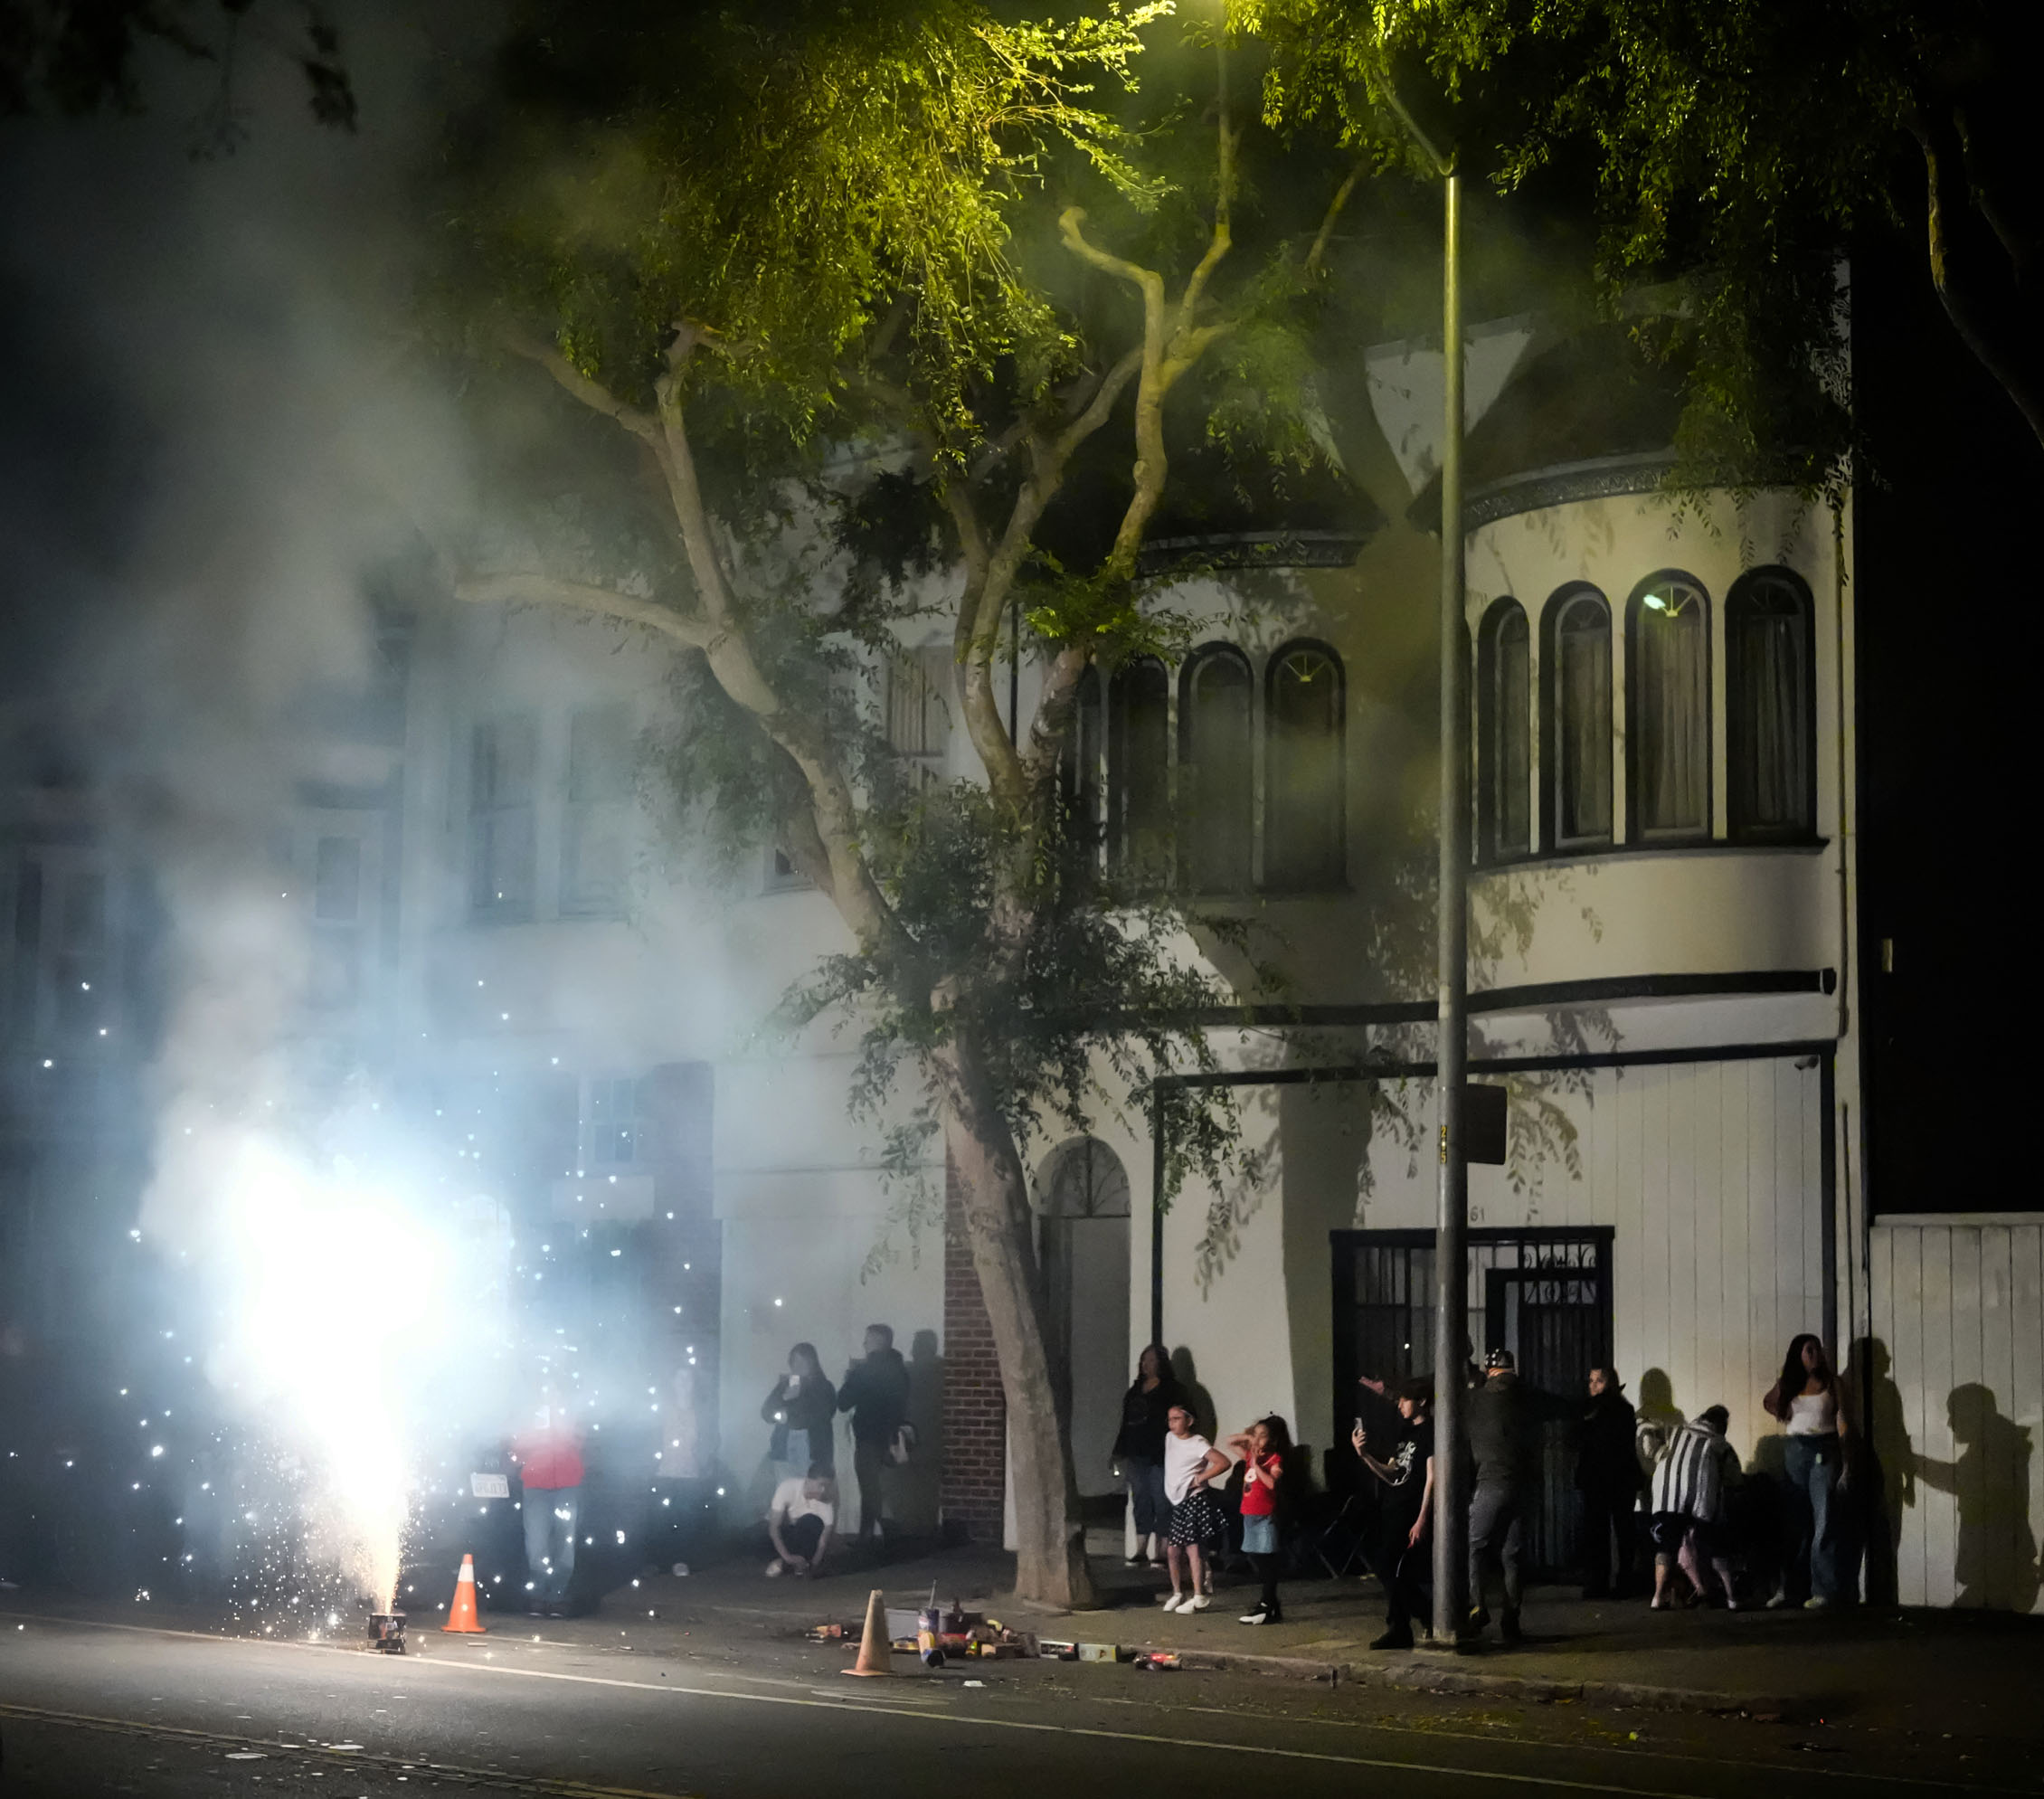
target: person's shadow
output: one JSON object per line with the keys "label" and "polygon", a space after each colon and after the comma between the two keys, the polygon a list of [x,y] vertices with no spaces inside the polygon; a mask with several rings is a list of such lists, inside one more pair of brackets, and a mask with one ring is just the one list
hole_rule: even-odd
{"label": "person's shadow", "polygon": [[928,1328],[913,1331],[907,1365],[909,1379],[907,1420],[915,1434],[915,1447],[908,1463],[890,1472],[889,1480],[894,1521],[904,1538],[913,1540],[934,1539],[939,1529],[939,1491],[942,1470],[942,1421],[943,1364],[937,1331]]}
{"label": "person's shadow", "polygon": [[1848,1390],[1862,1403],[1870,1429],[1856,1430],[1850,1448],[1851,1493],[1858,1538],[1865,1555],[1865,1598],[1869,1605],[1892,1606],[1899,1604],[1897,1557],[1904,1510],[1916,1503],[1916,1468],[1900,1391],[1890,1377],[1891,1355],[1885,1342],[1870,1337],[1854,1340],[1848,1356]]}
{"label": "person's shadow", "polygon": [[1993,1391],[1979,1382],[1954,1387],[1947,1400],[1947,1423],[1962,1452],[1950,1463],[1918,1455],[1913,1457],[1916,1474],[1927,1486],[1956,1497],[1960,1526],[1955,1562],[1956,1604],[1962,1607],[2011,1608],[2026,1614],[2034,1607],[2040,1587],[2038,1546],[2027,1512],[2031,1445],[2030,1431],[2000,1414]]}
{"label": "person's shadow", "polygon": [[1217,1430],[1217,1414],[1211,1394],[1198,1380],[1195,1359],[1190,1348],[1182,1345],[1169,1352],[1171,1377],[1193,1411],[1195,1432],[1211,1442],[1216,1440]]}

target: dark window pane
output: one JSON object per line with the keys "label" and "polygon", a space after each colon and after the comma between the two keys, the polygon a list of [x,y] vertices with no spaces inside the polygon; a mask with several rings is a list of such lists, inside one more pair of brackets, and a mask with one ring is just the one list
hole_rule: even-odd
{"label": "dark window pane", "polygon": [[1525,611],[1515,601],[1505,599],[1493,607],[1485,621],[1479,670],[1479,842],[1481,853],[1490,858],[1525,853],[1531,847],[1529,635]]}
{"label": "dark window pane", "polygon": [[1609,842],[1612,831],[1611,615],[1601,595],[1581,593],[1565,602],[1556,624],[1554,667],[1549,678],[1554,720],[1554,765],[1548,776],[1554,795],[1557,844],[1567,846]]}
{"label": "dark window pane", "polygon": [[1268,799],[1266,810],[1266,882],[1279,890],[1330,890],[1346,882],[1344,771],[1344,687],[1341,666],[1331,650],[1314,645],[1300,645],[1279,652],[1271,664],[1268,699]]}
{"label": "dark window pane", "polygon": [[1103,748],[1103,724],[1100,678],[1096,669],[1090,666],[1082,672],[1076,690],[1074,717],[1060,760],[1060,792],[1068,842],[1076,857],[1090,858],[1097,850],[1101,837],[1101,768]]}
{"label": "dark window pane", "polygon": [[1699,587],[1680,579],[1662,576],[1636,598],[1631,611],[1629,743],[1632,814],[1639,838],[1705,836],[1709,830],[1710,766],[1708,601]]}
{"label": "dark window pane", "polygon": [[1735,589],[1727,606],[1728,826],[1732,836],[1749,838],[1800,838],[1814,833],[1812,681],[1810,604],[1806,590],[1784,573],[1764,573],[1749,577]]}
{"label": "dark window pane", "polygon": [[1109,854],[1113,865],[1140,879],[1161,884],[1169,875],[1169,677],[1161,661],[1144,657],[1117,671],[1110,686],[1109,775]]}
{"label": "dark window pane", "polygon": [[534,798],[537,743],[536,721],[527,714],[478,723],[474,731],[470,803],[471,907],[478,914],[518,918],[531,916],[535,879]]}
{"label": "dark window pane", "polygon": [[1181,694],[1180,751],[1180,837],[1183,879],[1194,893],[1235,893],[1245,890],[1251,883],[1253,817],[1252,675],[1246,658],[1228,647],[1210,647],[1198,652],[1186,669]]}

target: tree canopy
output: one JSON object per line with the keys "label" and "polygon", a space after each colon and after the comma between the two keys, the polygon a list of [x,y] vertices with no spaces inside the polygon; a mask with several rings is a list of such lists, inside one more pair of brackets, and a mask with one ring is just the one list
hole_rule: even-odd
{"label": "tree canopy", "polygon": [[[552,445],[610,510],[580,552],[474,558],[458,586],[467,599],[546,603],[649,630],[682,652],[667,774],[693,819],[726,844],[773,842],[837,907],[850,943],[790,1000],[799,1018],[841,1007],[864,1046],[857,1100],[907,1099],[890,1153],[906,1165],[940,1130],[964,1195],[964,1225],[998,1342],[1014,1445],[1024,1589],[1066,1601],[1088,1591],[1058,1383],[1050,1378],[1023,1145],[1154,1093],[1152,1076],[1214,1059],[1207,1027],[1241,1000],[1195,953],[1193,932],[1256,969],[1238,923],[1102,860],[1068,777],[1074,708],[1086,673],[1182,640],[1188,628],[1140,554],[1184,450],[1308,469],[1330,458],[1311,339],[1324,324],[1332,225],[1357,190],[1354,165],[1296,149],[1264,193],[1258,159],[1282,147],[1229,107],[1223,44],[1153,4],[1027,22],[970,0],[897,0],[850,8],[808,0],[721,10],[627,1],[602,8],[529,5],[456,122],[443,166],[441,298],[468,351],[505,369],[543,373],[569,401]],[[872,701],[891,667],[934,630],[950,639],[950,713],[979,762],[978,779],[932,784],[906,772]],[[1178,1094],[1174,1163],[1217,1171],[1232,1143],[1224,1089]],[[997,663],[1032,658],[1040,696],[1032,719],[1008,717]]]}
{"label": "tree canopy", "polygon": [[1633,318],[1642,342],[1681,371],[1686,391],[1681,478],[1697,485],[1776,480],[1835,490],[1852,442],[1840,280],[1841,263],[1860,234],[1924,223],[1932,277],[1954,327],[2044,439],[2044,357],[2035,327],[2041,214],[2019,153],[2021,9],[1972,0],[1810,0],[1695,6],[1653,0],[1242,0],[1237,15],[1279,52],[1265,99],[1273,118],[1321,124],[1390,159],[1407,153],[1393,102],[1438,105],[1466,166],[1507,188],[1584,196],[1597,210],[1598,275],[1610,308]]}

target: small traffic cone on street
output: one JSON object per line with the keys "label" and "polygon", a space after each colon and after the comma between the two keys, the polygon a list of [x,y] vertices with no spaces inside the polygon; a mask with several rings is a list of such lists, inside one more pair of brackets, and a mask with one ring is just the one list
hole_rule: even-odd
{"label": "small traffic cone on street", "polygon": [[444,1633],[487,1633],[478,1618],[472,1555],[465,1554],[459,1572],[455,1594],[449,1606],[448,1621],[440,1628]]}
{"label": "small traffic cone on street", "polygon": [[891,1665],[891,1643],[886,1631],[884,1592],[878,1588],[870,1592],[860,1650],[855,1666],[842,1671],[849,1675],[866,1677],[890,1676],[893,1672]]}

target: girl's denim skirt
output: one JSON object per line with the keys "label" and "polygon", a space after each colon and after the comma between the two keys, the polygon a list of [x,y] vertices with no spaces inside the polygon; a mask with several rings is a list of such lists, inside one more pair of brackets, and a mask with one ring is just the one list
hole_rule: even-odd
{"label": "girl's denim skirt", "polygon": [[1277,1551],[1277,1535],[1274,1518],[1269,1515],[1244,1515],[1242,1520],[1242,1550],[1247,1555],[1273,1554]]}

